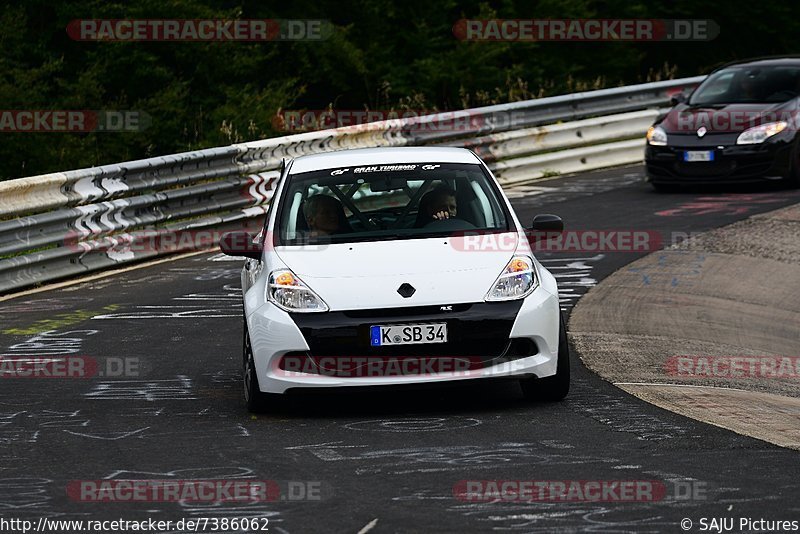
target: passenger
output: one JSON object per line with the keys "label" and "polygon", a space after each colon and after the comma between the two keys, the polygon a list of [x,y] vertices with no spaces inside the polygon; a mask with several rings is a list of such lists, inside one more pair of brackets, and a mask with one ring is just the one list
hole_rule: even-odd
{"label": "passenger", "polygon": [[321,235],[329,235],[348,232],[352,231],[347,222],[346,216],[342,205],[340,201],[334,197],[322,194],[318,194],[308,198],[303,205],[303,214],[307,222],[311,234],[316,236]]}

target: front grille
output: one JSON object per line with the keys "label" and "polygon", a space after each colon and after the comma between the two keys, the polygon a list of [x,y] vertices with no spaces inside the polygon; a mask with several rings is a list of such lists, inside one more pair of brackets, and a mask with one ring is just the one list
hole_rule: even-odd
{"label": "front grille", "polygon": [[[700,181],[704,178],[733,180],[732,181],[753,179],[769,175],[783,175],[788,172],[791,146],[783,143],[773,143],[763,146],[759,145],[727,146],[724,150],[711,146],[694,146],[688,143],[684,146],[650,147],[646,149],[647,174],[660,178],[686,178],[688,182]],[[697,149],[714,150],[715,161],[706,162],[683,162],[683,151]]]}
{"label": "front grille", "polygon": [[[446,311],[437,306],[321,313],[317,314],[292,314],[293,319],[299,328],[309,346],[311,354],[320,357],[329,356],[354,357],[375,356],[398,357],[459,357],[496,358],[501,356],[507,348],[511,330],[523,301],[452,305],[452,310]],[[448,329],[448,341],[444,343],[373,347],[370,342],[370,327],[376,325],[397,325],[428,322],[446,322]]]}
{"label": "front grille", "polygon": [[391,318],[421,315],[436,315],[445,316],[464,312],[470,309],[474,305],[470,304],[455,304],[457,305],[448,306],[449,310],[443,310],[443,306],[438,305],[430,306],[420,306],[397,308],[382,310],[353,310],[340,312],[350,318],[374,318],[378,313],[380,317]]}
{"label": "front grille", "polygon": [[731,174],[736,169],[736,163],[729,160],[719,160],[721,161],[685,163],[687,162],[677,162],[674,167],[676,173],[686,176],[722,176]]}

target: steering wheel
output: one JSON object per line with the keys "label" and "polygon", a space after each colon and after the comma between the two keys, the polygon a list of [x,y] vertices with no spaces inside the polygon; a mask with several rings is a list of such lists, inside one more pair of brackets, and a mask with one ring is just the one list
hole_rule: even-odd
{"label": "steering wheel", "polygon": [[373,227],[380,230],[386,230],[388,227],[386,223],[383,219],[376,216],[371,216],[368,220]]}
{"label": "steering wheel", "polygon": [[785,89],[771,94],[764,100],[771,102],[779,102],[793,98],[797,97],[798,93],[792,90]]}

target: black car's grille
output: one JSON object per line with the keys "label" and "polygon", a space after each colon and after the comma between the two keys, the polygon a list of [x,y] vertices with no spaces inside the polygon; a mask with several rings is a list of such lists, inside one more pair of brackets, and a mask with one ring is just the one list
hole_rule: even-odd
{"label": "black car's grille", "polygon": [[[773,143],[762,146],[731,146],[721,149],[710,146],[691,146],[647,147],[646,154],[647,173],[653,177],[666,180],[686,178],[688,182],[700,181],[704,179],[745,180],[767,176],[785,175],[790,165],[791,145],[784,143]],[[683,161],[683,151],[700,149],[714,151],[714,161],[692,162]]]}
{"label": "black car's grille", "polygon": [[736,162],[728,160],[726,161],[700,162],[691,163],[683,162],[676,162],[674,165],[675,172],[681,175],[690,176],[718,176],[731,174],[736,167]]}

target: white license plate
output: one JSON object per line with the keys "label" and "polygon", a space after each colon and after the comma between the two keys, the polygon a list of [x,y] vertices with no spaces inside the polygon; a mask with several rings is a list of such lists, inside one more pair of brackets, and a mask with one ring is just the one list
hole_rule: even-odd
{"label": "white license plate", "polygon": [[714,160],[714,151],[684,151],[684,161],[689,162],[709,162]]}
{"label": "white license plate", "polygon": [[442,343],[447,342],[447,323],[427,323],[425,324],[416,324],[394,325],[383,326],[377,325],[370,328],[371,346],[403,345],[435,343]]}

